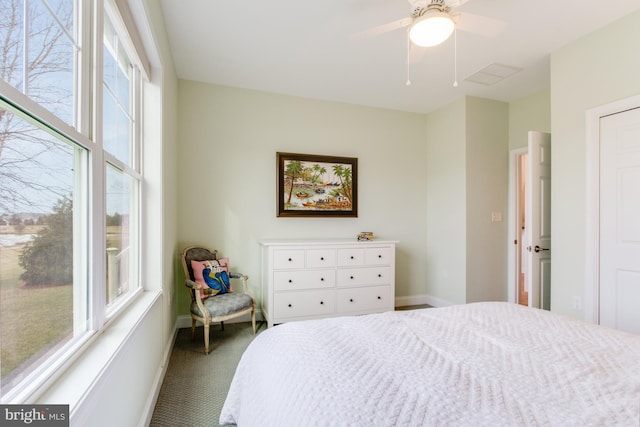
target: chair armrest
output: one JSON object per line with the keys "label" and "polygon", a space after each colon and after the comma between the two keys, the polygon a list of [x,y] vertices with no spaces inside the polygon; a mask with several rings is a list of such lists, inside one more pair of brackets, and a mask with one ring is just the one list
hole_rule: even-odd
{"label": "chair armrest", "polygon": [[201,285],[189,279],[186,279],[185,282],[185,286],[193,290],[199,290],[201,287]]}
{"label": "chair armrest", "polygon": [[[209,312],[204,306],[200,291],[202,287],[201,285],[189,279],[185,279],[185,286],[191,290],[192,296],[192,302],[196,302],[197,306],[204,315],[205,318],[210,318]],[[205,292],[210,292],[210,289],[205,289]]]}
{"label": "chair armrest", "polygon": [[246,294],[252,297],[253,299],[253,297],[249,291],[248,288],[247,284],[248,276],[245,275],[241,273],[233,272],[229,272],[229,277],[233,279],[239,279],[242,281],[243,291]]}
{"label": "chair armrest", "polygon": [[[203,288],[203,286],[189,279],[185,279],[185,285],[189,288],[194,291],[197,291]],[[204,289],[203,293],[206,295],[215,295],[213,290],[207,287],[204,287]],[[196,292],[196,293],[199,299],[200,297],[200,292]]]}

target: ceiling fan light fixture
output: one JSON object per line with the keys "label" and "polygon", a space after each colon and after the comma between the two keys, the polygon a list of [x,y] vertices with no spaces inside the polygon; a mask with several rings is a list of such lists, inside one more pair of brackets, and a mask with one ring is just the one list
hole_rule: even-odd
{"label": "ceiling fan light fixture", "polygon": [[409,29],[409,37],[414,44],[423,47],[431,47],[440,44],[449,38],[453,32],[456,24],[448,13],[427,13],[415,21]]}

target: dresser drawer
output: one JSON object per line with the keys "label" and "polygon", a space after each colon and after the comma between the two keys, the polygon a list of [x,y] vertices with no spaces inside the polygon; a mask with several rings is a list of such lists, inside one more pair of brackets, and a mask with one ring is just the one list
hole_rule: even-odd
{"label": "dresser drawer", "polygon": [[338,250],[338,266],[359,266],[365,264],[365,248],[345,248]]}
{"label": "dresser drawer", "polygon": [[362,311],[391,309],[393,306],[391,295],[391,286],[370,286],[372,287],[350,288],[339,289],[337,292],[337,309],[339,313],[357,312]]}
{"label": "dresser drawer", "polygon": [[336,279],[334,270],[305,270],[283,271],[278,271],[274,272],[274,291],[298,290],[335,287]]}
{"label": "dresser drawer", "polygon": [[377,248],[365,248],[365,265],[390,265],[393,263],[394,253],[391,247],[381,247]]}
{"label": "dresser drawer", "polygon": [[328,289],[326,290],[318,290],[295,292],[279,292],[274,295],[274,313],[277,318],[289,318],[305,316],[329,315],[335,312],[335,289]]}
{"label": "dresser drawer", "polygon": [[306,268],[332,268],[336,266],[336,253],[335,249],[315,249],[311,250],[306,250]]}
{"label": "dresser drawer", "polygon": [[275,269],[300,269],[305,267],[305,251],[301,249],[299,250],[275,250],[273,258],[273,265]]}
{"label": "dresser drawer", "polygon": [[380,267],[347,268],[337,270],[337,287],[343,287],[364,285],[389,284],[393,283],[393,268],[384,266]]}

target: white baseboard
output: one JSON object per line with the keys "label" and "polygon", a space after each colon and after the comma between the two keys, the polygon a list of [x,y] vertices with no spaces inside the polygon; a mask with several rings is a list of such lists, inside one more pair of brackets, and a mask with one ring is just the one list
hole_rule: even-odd
{"label": "white baseboard", "polygon": [[395,297],[395,307],[401,307],[423,305],[427,304],[433,307],[441,307],[455,305],[455,303],[436,297],[425,294],[421,295],[418,295]]}

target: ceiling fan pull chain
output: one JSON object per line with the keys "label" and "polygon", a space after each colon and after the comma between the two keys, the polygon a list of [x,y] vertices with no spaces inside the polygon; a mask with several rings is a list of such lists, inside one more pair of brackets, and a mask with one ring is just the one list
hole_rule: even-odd
{"label": "ceiling fan pull chain", "polygon": [[457,74],[457,28],[454,27],[454,80],[453,87],[458,87]]}
{"label": "ceiling fan pull chain", "polygon": [[407,35],[406,42],[407,46],[406,51],[407,55],[406,56],[406,69],[407,75],[406,86],[410,86],[411,85],[410,74],[410,50],[411,46],[408,29],[407,31]]}

